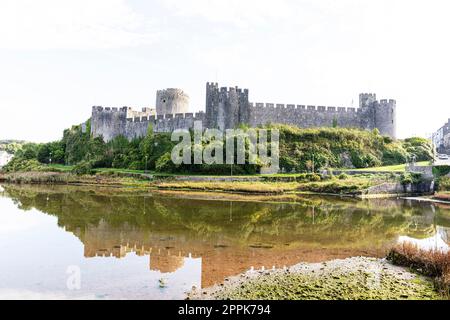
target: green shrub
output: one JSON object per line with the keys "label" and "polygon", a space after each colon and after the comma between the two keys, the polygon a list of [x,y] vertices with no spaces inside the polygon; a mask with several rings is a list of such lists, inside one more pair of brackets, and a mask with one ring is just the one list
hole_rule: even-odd
{"label": "green shrub", "polygon": [[402,173],[399,178],[402,185],[413,184],[414,184],[422,182],[422,174],[418,173],[414,173],[406,172],[407,173]]}
{"label": "green shrub", "polygon": [[393,144],[388,144],[383,151],[382,160],[384,165],[391,165],[402,164],[407,162],[409,157],[408,153],[403,147],[401,143],[391,143]]}
{"label": "green shrub", "polygon": [[171,158],[171,153],[167,152],[156,161],[156,165],[155,168],[157,172],[176,172],[179,166],[174,164]]}
{"label": "green shrub", "polygon": [[309,181],[313,182],[317,182],[322,180],[322,177],[320,175],[313,173],[314,174],[309,174],[308,177]]}
{"label": "green shrub", "polygon": [[40,163],[47,164],[51,163],[56,164],[65,164],[65,149],[63,144],[60,140],[55,142],[52,142],[39,145],[37,149],[37,159]]}
{"label": "green shrub", "polygon": [[439,179],[438,186],[438,190],[441,191],[450,191],[450,177],[442,177]]}
{"label": "green shrub", "polygon": [[21,149],[16,152],[15,156],[22,159],[28,160],[37,159],[39,145],[34,143],[26,143],[28,144],[24,144]]}
{"label": "green shrub", "polygon": [[18,157],[14,157],[7,165],[1,169],[5,172],[20,172],[39,171],[43,171],[47,168],[46,167],[39,163],[37,160],[33,159],[30,160]]}
{"label": "green shrub", "polygon": [[345,180],[349,178],[349,176],[347,174],[343,173],[341,173],[338,177],[339,180]]}
{"label": "green shrub", "polygon": [[382,163],[382,161],[372,154],[368,153],[368,154],[363,153],[365,152],[357,151],[353,151],[351,152],[351,156],[352,164],[357,168],[366,168],[380,166]]}
{"label": "green shrub", "polygon": [[431,161],[434,157],[434,150],[432,144],[428,139],[417,137],[411,137],[413,138],[408,138],[403,141],[403,147],[408,153],[410,159],[415,156],[416,161]]}
{"label": "green shrub", "polygon": [[72,169],[72,173],[74,174],[81,175],[89,174],[89,175],[94,173],[93,168],[93,163],[89,161],[83,161],[79,163]]}
{"label": "green shrub", "polygon": [[435,177],[439,178],[449,174],[450,172],[450,166],[446,165],[444,166],[437,166],[433,167],[433,173]]}

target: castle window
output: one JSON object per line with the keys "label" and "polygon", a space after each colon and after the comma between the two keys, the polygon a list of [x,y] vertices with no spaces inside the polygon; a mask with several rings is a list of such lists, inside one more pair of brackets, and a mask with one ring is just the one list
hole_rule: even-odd
{"label": "castle window", "polygon": [[163,99],[163,103],[167,102],[166,101],[166,99]]}

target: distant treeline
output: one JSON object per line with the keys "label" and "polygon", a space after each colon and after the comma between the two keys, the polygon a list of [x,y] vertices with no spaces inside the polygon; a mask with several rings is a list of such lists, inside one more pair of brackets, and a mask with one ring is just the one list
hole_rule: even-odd
{"label": "distant treeline", "polygon": [[0,151],[4,151],[10,154],[15,154],[17,151],[21,149],[22,145],[23,145],[27,142],[19,140],[0,140]]}

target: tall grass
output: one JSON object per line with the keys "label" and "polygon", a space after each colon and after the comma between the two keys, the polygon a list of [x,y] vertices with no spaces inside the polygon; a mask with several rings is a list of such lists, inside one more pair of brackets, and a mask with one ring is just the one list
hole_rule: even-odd
{"label": "tall grass", "polygon": [[402,243],[404,244],[398,245],[391,249],[387,257],[388,260],[397,265],[408,267],[426,276],[435,278],[435,282],[437,289],[443,293],[448,299],[450,296],[450,251],[446,252],[439,250],[426,250],[418,248],[418,246],[410,243]]}
{"label": "tall grass", "polygon": [[62,184],[70,182],[75,178],[73,176],[67,173],[51,172],[44,172],[32,171],[30,172],[21,172],[9,173],[0,175],[0,180],[11,183],[26,184]]}

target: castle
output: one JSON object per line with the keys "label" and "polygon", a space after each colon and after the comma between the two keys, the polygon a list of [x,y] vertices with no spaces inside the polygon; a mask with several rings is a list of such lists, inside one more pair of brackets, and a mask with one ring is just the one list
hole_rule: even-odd
{"label": "castle", "polygon": [[222,130],[235,128],[240,124],[246,124],[253,127],[270,123],[288,124],[304,128],[319,127],[330,127],[334,126],[369,130],[378,129],[381,134],[396,139],[396,100],[378,100],[375,94],[364,93],[359,95],[359,108],[332,107],[288,104],[256,103],[249,102],[249,89],[219,87],[217,83],[206,83],[206,112],[189,113],[189,96],[180,89],[169,89],[157,91],[156,108],[144,108],[140,112],[128,107],[118,108],[106,108],[94,106],[92,110],[91,127],[91,132],[94,137],[102,137],[107,142],[117,136],[122,135],[130,139],[146,136],[150,124],[155,132],[171,132],[177,129],[192,129],[195,121],[201,121],[204,128],[217,128]]}

